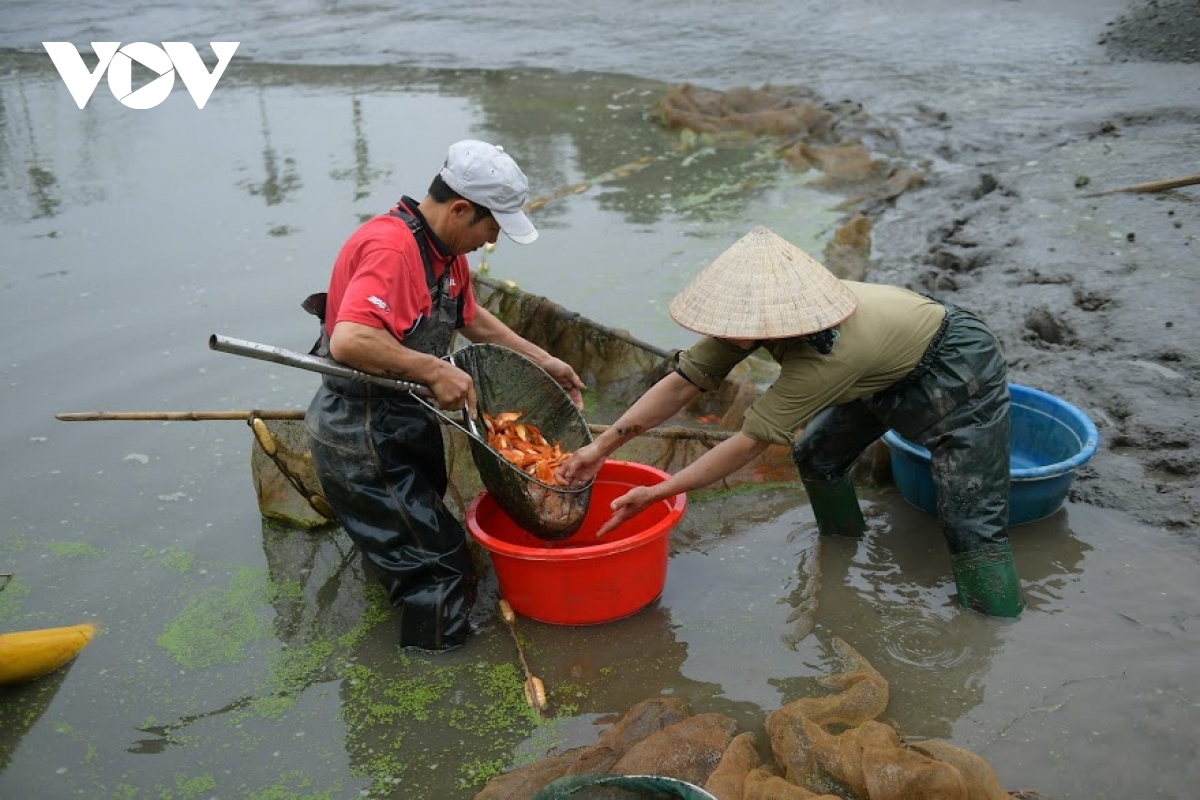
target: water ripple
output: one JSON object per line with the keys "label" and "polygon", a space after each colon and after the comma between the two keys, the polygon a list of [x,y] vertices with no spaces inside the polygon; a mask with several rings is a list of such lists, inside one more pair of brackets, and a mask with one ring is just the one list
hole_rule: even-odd
{"label": "water ripple", "polygon": [[911,620],[892,625],[883,632],[885,651],[898,661],[920,667],[948,668],[958,666],[974,656],[972,648],[948,641],[943,626],[933,624],[924,620]]}

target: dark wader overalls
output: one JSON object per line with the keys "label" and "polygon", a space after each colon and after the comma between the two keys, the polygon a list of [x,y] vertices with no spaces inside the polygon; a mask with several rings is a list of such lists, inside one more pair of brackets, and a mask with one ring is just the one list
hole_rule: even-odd
{"label": "dark wader overalls", "polygon": [[860,535],[866,527],[848,474],[856,458],[890,428],[930,450],[932,475],[938,494],[938,513],[951,556],[961,605],[994,616],[1016,616],[1024,605],[1007,535],[1010,470],[1009,400],[1006,361],[991,331],[970,312],[946,303],[946,316],[919,363],[907,376],[889,388],[846,404],[826,408],[815,415],[793,447],[793,458],[807,489],[821,534]]}
{"label": "dark wader overalls", "polygon": [[[305,417],[311,449],[321,486],[337,518],[386,587],[391,604],[400,610],[400,645],[438,651],[460,646],[470,634],[468,618],[475,596],[475,577],[463,527],[443,503],[448,481],[441,428],[435,416],[406,392],[324,375]],[[435,279],[421,222],[401,209],[391,212],[405,221],[419,245],[433,305],[429,317],[421,320],[403,337],[405,347],[440,357],[447,355],[455,328],[461,326],[461,302],[449,296],[450,269]],[[324,295],[313,295],[304,306],[324,319]],[[322,326],[322,338],[314,351],[328,356],[328,337]]]}

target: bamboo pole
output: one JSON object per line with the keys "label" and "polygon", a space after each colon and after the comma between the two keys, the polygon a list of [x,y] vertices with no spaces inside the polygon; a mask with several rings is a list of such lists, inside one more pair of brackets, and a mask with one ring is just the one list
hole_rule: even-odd
{"label": "bamboo pole", "polygon": [[223,420],[249,420],[252,414],[262,419],[273,420],[302,420],[306,416],[303,410],[267,410],[263,411],[181,411],[151,412],[72,412],[56,414],[56,419],[63,421],[200,421]]}
{"label": "bamboo pole", "polygon": [[1107,195],[1117,193],[1151,193],[1200,184],[1200,173],[1190,176],[1146,182],[1113,189],[1088,193],[1086,196],[1091,197]]}
{"label": "bamboo pole", "polygon": [[[263,410],[259,411],[174,411],[152,412],[68,412],[55,415],[59,421],[196,421],[247,420],[254,416],[264,420],[304,420],[305,412],[301,410]],[[701,429],[678,426],[671,426],[642,432],[640,436],[664,439],[722,442],[734,434],[730,431]],[[588,423],[590,433],[601,434],[611,426],[605,424]]]}
{"label": "bamboo pole", "polygon": [[[656,428],[641,432],[638,436],[663,439],[688,440],[714,442],[721,442],[731,437],[735,432],[722,430],[709,430],[676,426],[662,428]],[[603,433],[611,426],[604,424],[596,424],[588,423],[590,433],[596,434]]]}

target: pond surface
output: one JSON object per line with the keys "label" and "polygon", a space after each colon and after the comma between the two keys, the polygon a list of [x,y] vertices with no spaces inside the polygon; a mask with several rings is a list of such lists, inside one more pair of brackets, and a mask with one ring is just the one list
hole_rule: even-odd
{"label": "pond surface", "polygon": [[[0,329],[8,345],[1,363],[0,571],[14,574],[0,593],[0,632],[97,621],[102,631],[70,668],[0,696],[0,795],[15,797],[469,797],[496,771],[596,739],[599,728],[644,698],[672,694],[758,730],[767,711],[818,688],[815,678],[840,668],[829,643],[838,635],[860,650],[892,684],[887,719],[910,737],[947,737],[990,758],[1005,786],[1055,798],[1186,797],[1200,777],[1193,738],[1200,720],[1200,585],[1195,547],[1113,511],[1075,503],[1012,534],[1030,605],[1019,621],[1001,622],[958,611],[937,524],[889,491],[861,491],[871,529],[864,541],[816,540],[805,495],[796,487],[693,498],[674,536],[667,585],[659,601],[631,618],[587,629],[518,622],[531,665],[550,691],[549,717],[534,720],[522,702],[516,651],[508,631],[481,606],[484,629],[469,646],[436,658],[396,652],[388,619],[342,535],[281,530],[260,520],[249,472],[250,433],[238,422],[56,422],[56,412],[305,408],[315,376],[210,351],[212,332],[305,350],[316,332],[299,301],[324,286],[333,254],[356,222],[426,188],[450,141],[469,136],[502,142],[525,168],[539,197],[577,186],[535,214],[543,238],[527,249],[504,242],[489,257],[489,272],[666,348],[689,343],[664,310],[685,279],[757,222],[818,253],[842,217],[837,202],[758,143],[692,146],[653,123],[653,103],[680,80],[713,87],[798,82],[861,104],[901,133],[901,156],[937,168],[939,136],[920,120],[924,102],[955,115],[955,147],[1019,148],[1023,131],[1091,107],[1117,107],[1133,86],[1166,93],[1156,68],[1107,64],[1094,40],[1122,3],[875,2],[742,4],[601,2],[587,9],[536,1],[481,10],[476,4],[266,3],[6,4],[0,29],[0,165]],[[39,41],[242,41],[237,57],[202,111],[180,87],[156,110],[130,111],[101,85],[85,110],[76,108]],[[804,596],[815,590],[819,609],[810,635],[789,620]],[[615,176],[613,171],[649,156],[649,166]]]}

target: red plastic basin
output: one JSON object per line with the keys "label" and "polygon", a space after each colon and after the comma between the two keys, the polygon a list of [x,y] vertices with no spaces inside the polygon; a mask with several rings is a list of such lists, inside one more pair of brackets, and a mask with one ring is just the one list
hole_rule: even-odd
{"label": "red plastic basin", "polygon": [[573,625],[602,623],[629,616],[655,600],[662,592],[666,579],[670,532],[683,516],[687,496],[682,494],[654,503],[598,541],[594,535],[611,516],[610,503],[633,487],[659,484],[670,475],[645,464],[610,460],[601,467],[593,487],[588,511],[579,530],[566,540],[550,542],[537,538],[515,524],[485,490],[475,497],[466,511],[468,532],[491,556],[502,597],[521,615],[547,623]]}

